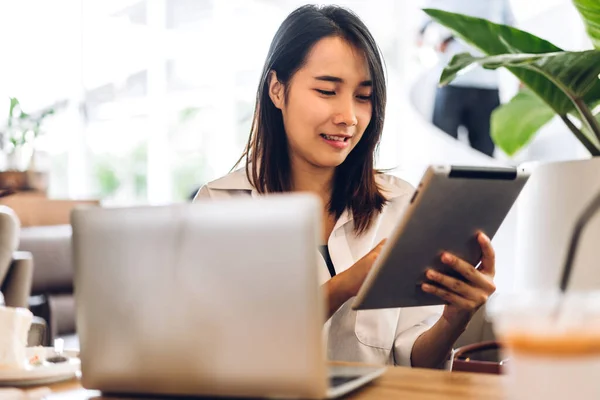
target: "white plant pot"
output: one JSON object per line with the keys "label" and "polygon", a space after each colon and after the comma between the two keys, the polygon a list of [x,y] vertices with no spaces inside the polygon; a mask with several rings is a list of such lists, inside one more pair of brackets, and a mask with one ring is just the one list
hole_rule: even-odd
{"label": "white plant pot", "polygon": [[6,170],[10,170],[23,171],[27,170],[32,154],[32,150],[27,146],[23,147],[18,147],[13,149],[6,157]]}
{"label": "white plant pot", "polygon": [[[516,246],[515,285],[517,289],[545,289],[558,288],[572,232],[576,221],[585,208],[600,191],[600,157],[585,160],[539,164],[533,168],[533,173],[518,202],[518,217],[515,241]],[[597,252],[600,247],[600,212],[591,219],[583,232],[573,268],[569,289],[587,290],[592,289],[600,289],[600,257]]]}

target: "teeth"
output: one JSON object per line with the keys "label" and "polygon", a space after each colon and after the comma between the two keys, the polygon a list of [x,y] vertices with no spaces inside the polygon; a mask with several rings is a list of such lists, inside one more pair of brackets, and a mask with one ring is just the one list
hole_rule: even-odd
{"label": "teeth", "polygon": [[324,134],[322,135],[325,139],[334,141],[338,141],[342,142],[346,140],[345,139],[344,137],[332,136],[331,136]]}

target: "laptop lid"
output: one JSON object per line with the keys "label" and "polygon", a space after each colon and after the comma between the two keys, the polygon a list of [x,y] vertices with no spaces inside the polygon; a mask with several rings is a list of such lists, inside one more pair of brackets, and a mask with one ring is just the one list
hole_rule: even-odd
{"label": "laptop lid", "polygon": [[154,207],[75,210],[72,215],[77,316],[77,328],[81,344],[82,381],[83,387],[117,393],[194,394],[264,397],[279,396],[323,397],[327,387],[326,365],[321,333],[324,316],[323,303],[317,281],[317,238],[320,233],[320,202],[316,197],[305,195],[279,195],[261,199],[240,199]]}

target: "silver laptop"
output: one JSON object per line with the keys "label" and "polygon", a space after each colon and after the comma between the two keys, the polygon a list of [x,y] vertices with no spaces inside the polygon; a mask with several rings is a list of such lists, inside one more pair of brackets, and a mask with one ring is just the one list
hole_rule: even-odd
{"label": "silver laptop", "polygon": [[281,195],[260,199],[241,199],[178,205],[113,209],[78,209],[72,213],[78,334],[80,339],[83,387],[124,395],[130,393],[272,397],[332,398],[348,393],[382,374],[385,368],[327,367],[323,338],[324,306],[317,279],[318,236],[321,232],[320,220],[321,206],[318,199],[309,195]]}

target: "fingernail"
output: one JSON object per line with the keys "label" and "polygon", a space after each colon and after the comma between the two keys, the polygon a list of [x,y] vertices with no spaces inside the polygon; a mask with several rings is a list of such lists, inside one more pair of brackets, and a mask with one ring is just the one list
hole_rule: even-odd
{"label": "fingernail", "polygon": [[445,252],[442,256],[442,261],[446,263],[448,263],[452,262],[453,258],[450,254],[446,253]]}
{"label": "fingernail", "polygon": [[427,284],[423,284],[422,286],[422,290],[428,292],[432,291],[431,290],[431,286]]}
{"label": "fingernail", "polygon": [[428,270],[426,276],[427,274],[427,277],[431,279],[435,278],[437,274],[436,273],[436,272],[432,270]]}

